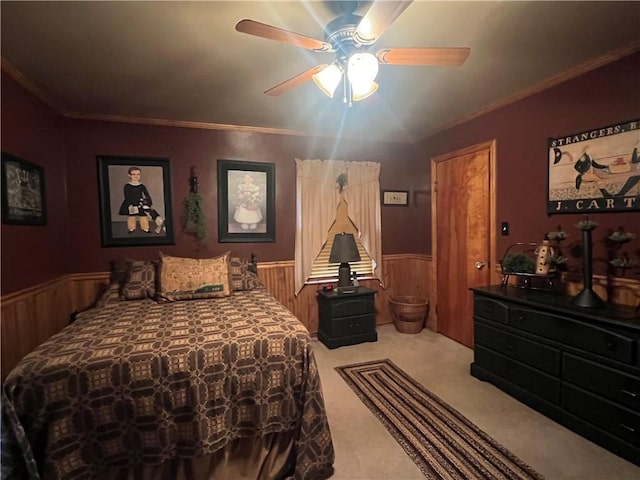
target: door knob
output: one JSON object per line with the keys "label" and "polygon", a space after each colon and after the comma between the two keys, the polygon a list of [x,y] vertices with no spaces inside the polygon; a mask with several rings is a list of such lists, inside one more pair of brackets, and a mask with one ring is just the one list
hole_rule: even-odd
{"label": "door knob", "polygon": [[476,269],[481,270],[485,265],[485,263],[480,261],[477,261],[475,264]]}

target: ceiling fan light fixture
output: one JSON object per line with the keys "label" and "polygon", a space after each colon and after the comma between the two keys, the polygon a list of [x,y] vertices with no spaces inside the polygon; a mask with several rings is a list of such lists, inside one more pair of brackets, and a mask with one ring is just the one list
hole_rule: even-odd
{"label": "ceiling fan light fixture", "polygon": [[321,91],[330,98],[332,98],[335,91],[342,78],[343,74],[339,66],[335,62],[312,76],[313,80]]}
{"label": "ceiling fan light fixture", "polygon": [[362,90],[358,90],[354,87],[353,90],[352,97],[353,101],[359,101],[363,100],[367,98],[377,91],[379,86],[376,82],[371,82],[367,89]]}
{"label": "ceiling fan light fixture", "polygon": [[378,61],[373,54],[366,52],[358,52],[350,56],[348,62],[347,74],[350,82],[355,91],[363,92],[367,91],[371,88],[372,84],[376,77],[379,68]]}

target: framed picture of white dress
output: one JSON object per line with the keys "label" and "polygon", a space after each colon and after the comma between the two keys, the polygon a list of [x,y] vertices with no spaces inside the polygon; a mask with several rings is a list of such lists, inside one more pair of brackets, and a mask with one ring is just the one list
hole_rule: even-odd
{"label": "framed picture of white dress", "polygon": [[97,156],[97,162],[100,209],[101,243],[103,247],[161,245],[169,245],[174,244],[170,171],[169,158],[160,158],[117,156]]}
{"label": "framed picture of white dress", "polygon": [[218,193],[218,241],[222,243],[239,242],[275,242],[275,164],[270,163],[224,160],[218,160],[217,167]]}

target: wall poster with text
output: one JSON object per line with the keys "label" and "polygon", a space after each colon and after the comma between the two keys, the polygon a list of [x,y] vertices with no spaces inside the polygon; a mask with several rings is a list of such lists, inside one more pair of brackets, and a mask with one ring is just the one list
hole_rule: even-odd
{"label": "wall poster with text", "polygon": [[640,156],[638,152],[640,141],[640,120],[634,120],[604,127],[548,139],[548,193],[547,214],[622,212],[640,211]]}

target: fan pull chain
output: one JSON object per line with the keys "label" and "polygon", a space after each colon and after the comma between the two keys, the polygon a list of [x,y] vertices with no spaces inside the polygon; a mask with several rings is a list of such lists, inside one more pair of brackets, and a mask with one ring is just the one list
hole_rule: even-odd
{"label": "fan pull chain", "polygon": [[347,103],[347,86],[348,80],[346,76],[346,75],[343,74],[343,103]]}

